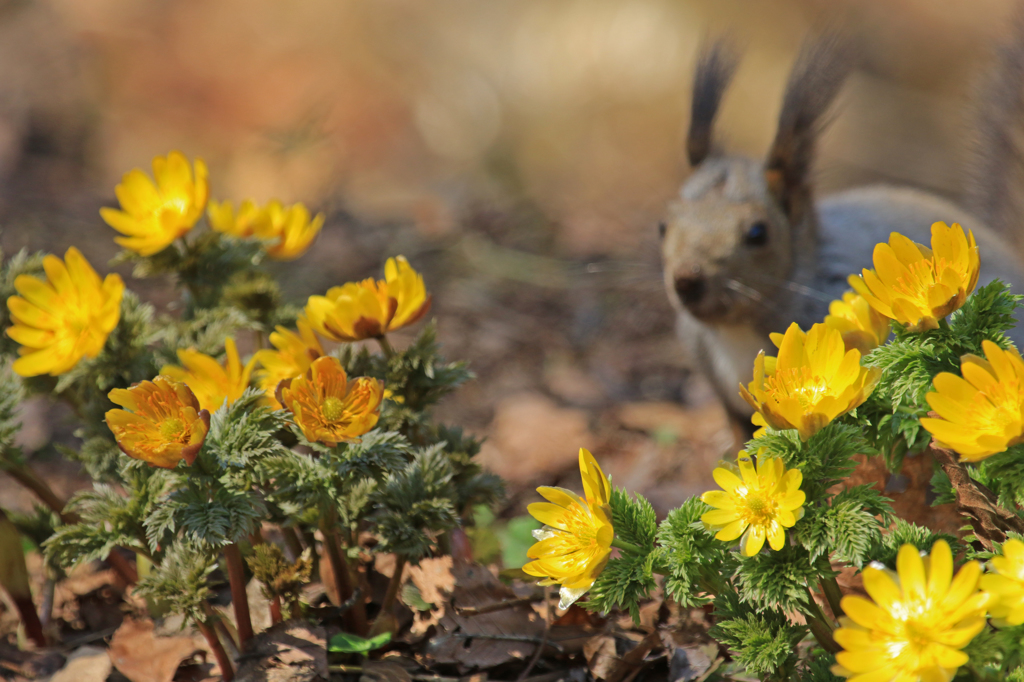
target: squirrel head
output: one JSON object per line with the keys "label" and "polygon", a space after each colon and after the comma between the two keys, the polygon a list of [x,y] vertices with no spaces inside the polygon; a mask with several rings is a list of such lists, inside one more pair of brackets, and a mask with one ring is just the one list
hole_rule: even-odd
{"label": "squirrel head", "polygon": [[817,221],[812,199],[811,170],[816,139],[823,127],[822,120],[853,63],[845,44],[832,35],[806,42],[789,76],[775,139],[765,161],[721,155],[712,149],[712,124],[737,61],[721,42],[710,47],[699,59],[694,81],[692,111],[686,150],[693,170],[661,223],[663,268],[670,301],[707,324],[751,323],[767,327],[794,294],[793,278],[804,264],[813,264],[817,246]]}

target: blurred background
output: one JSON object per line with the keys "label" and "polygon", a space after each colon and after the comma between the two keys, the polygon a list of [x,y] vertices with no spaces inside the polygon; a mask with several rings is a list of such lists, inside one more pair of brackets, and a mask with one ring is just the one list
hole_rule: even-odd
{"label": "blurred background", "polygon": [[[786,74],[802,39],[817,27],[843,25],[862,37],[866,59],[845,88],[818,161],[821,191],[879,181],[919,186],[956,198],[971,138],[970,95],[1014,9],[1011,0],[436,0],[426,3],[409,0],[153,0],[0,0],[0,242],[6,255],[24,247],[61,253],[73,243],[102,271],[117,249],[97,209],[114,203],[113,188],[123,173],[175,148],[208,161],[214,198],[301,201],[329,216],[316,247],[295,263],[278,268],[294,301],[350,279],[381,275],[385,258],[402,252],[425,274],[447,357],[468,359],[479,379],[445,402],[440,417],[488,437],[482,458],[510,481],[509,515],[519,513],[539,483],[579,487],[576,448],[591,447],[618,484],[646,493],[661,512],[709,486],[711,465],[735,446],[733,434],[707,386],[691,372],[673,333],[673,315],[662,287],[655,224],[688,171],[683,153],[692,66],[702,41],[725,34],[746,51],[721,113],[718,137],[731,152],[762,156],[771,140]],[[53,453],[50,440],[71,437],[58,412],[36,403],[26,409],[25,443],[62,495],[87,482]],[[128,282],[158,305],[174,296],[164,281]],[[4,478],[0,485],[5,507],[26,507],[29,501]]]}

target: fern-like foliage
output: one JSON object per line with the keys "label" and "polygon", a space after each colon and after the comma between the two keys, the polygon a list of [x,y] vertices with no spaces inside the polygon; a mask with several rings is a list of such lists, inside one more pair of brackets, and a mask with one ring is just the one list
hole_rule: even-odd
{"label": "fern-like foliage", "polygon": [[173,612],[183,614],[187,619],[181,623],[183,628],[188,622],[205,621],[206,602],[210,594],[208,586],[208,578],[216,567],[216,555],[207,547],[198,546],[187,542],[177,542],[151,574],[136,585],[135,590],[140,596],[154,601],[166,603]]}
{"label": "fern-like foliage", "polygon": [[861,567],[869,560],[869,552],[881,539],[881,532],[892,520],[892,510],[888,500],[868,484],[843,490],[822,504],[805,507],[805,516],[794,529],[796,538],[809,553],[812,560],[831,555],[835,560]]}
{"label": "fern-like foliage", "polygon": [[721,643],[748,672],[765,680],[780,681],[790,679],[798,663],[797,645],[807,634],[807,627],[792,625],[785,616],[776,611],[756,612],[734,592],[727,591],[719,594],[715,602],[716,624],[709,630],[709,634]]}
{"label": "fern-like foliage", "polygon": [[653,571],[657,554],[633,554],[626,552],[619,558],[611,559],[596,580],[589,593],[588,600],[581,605],[593,612],[606,613],[615,609],[622,609],[629,612],[635,623],[640,623],[639,605],[656,587]]}
{"label": "fern-like foliage", "polygon": [[166,547],[170,537],[156,534],[147,541],[146,519],[163,507],[163,500],[173,481],[172,475],[165,470],[152,468],[142,463],[124,458],[120,474],[122,491],[113,485],[96,483],[92,490],[82,491],[73,496],[68,505],[68,510],[81,516],[81,522],[59,526],[44,545],[47,558],[63,568],[70,568],[94,559],[103,559],[117,546],[135,549],[147,554],[154,552],[161,546]]}
{"label": "fern-like foliage", "polygon": [[901,547],[905,544],[910,544],[923,552],[930,552],[933,544],[940,539],[946,541],[950,546],[954,554],[958,553],[959,544],[954,536],[942,533],[937,533],[927,528],[897,518],[893,527],[890,531],[882,535],[869,552],[869,558],[886,566],[895,569],[896,557]]}
{"label": "fern-like foliage", "polygon": [[670,512],[658,529],[657,541],[661,551],[657,560],[658,566],[666,574],[664,585],[665,591],[674,600],[685,607],[695,607],[711,602],[710,596],[719,592],[724,584],[724,573],[731,572],[726,566],[729,556],[724,543],[715,539],[713,533],[705,529],[699,517],[712,508],[692,496],[678,508]]}
{"label": "fern-like foliage", "polygon": [[772,610],[806,612],[810,604],[810,587],[816,584],[820,576],[834,575],[829,566],[827,560],[821,559],[814,561],[805,549],[796,545],[786,545],[779,551],[772,551],[742,558],[736,570],[736,583],[741,600],[759,613]]}
{"label": "fern-like foliage", "polygon": [[417,452],[412,460],[404,469],[391,473],[380,484],[371,496],[375,510],[373,516],[383,551],[393,552],[414,562],[432,553],[437,535],[456,526],[458,518],[454,505],[453,467],[440,444]]}

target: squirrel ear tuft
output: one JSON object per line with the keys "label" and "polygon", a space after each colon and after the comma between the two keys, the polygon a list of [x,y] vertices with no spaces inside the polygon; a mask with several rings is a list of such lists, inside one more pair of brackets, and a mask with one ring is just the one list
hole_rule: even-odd
{"label": "squirrel ear tuft", "polygon": [[766,160],[765,179],[769,190],[778,201],[784,212],[792,219],[809,204],[811,188],[810,175],[817,138],[827,123],[825,115],[856,62],[856,54],[850,41],[836,33],[828,33],[805,41],[789,76],[784,97],[776,135]]}
{"label": "squirrel ear tuft", "polygon": [[714,121],[725,90],[734,74],[739,59],[723,39],[703,48],[697,62],[693,85],[690,125],[687,140],[687,156],[692,167],[699,164],[710,154],[712,143],[712,130]]}

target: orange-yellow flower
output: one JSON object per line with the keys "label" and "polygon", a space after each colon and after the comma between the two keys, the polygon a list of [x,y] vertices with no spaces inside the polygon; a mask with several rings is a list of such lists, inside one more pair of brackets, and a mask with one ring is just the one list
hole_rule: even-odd
{"label": "orange-yellow flower", "polygon": [[798,429],[802,439],[806,440],[836,418],[862,404],[877,383],[881,373],[880,369],[861,367],[861,354],[857,349],[846,350],[841,332],[822,324],[816,324],[805,334],[794,322],[784,334],[772,334],[771,339],[779,348],[778,357],[765,356],[762,350],[755,360],[753,379],[747,387],[740,386],[741,396],[762,415],[765,422],[774,429]]}
{"label": "orange-yellow flower", "polygon": [[566,489],[554,487],[539,487],[538,492],[549,502],[529,504],[528,512],[545,526],[533,533],[538,542],[531,546],[526,555],[532,560],[521,568],[525,573],[542,578],[542,585],[561,584],[559,608],[566,609],[588,591],[609,560],[614,534],[610,511],[611,486],[609,481],[590,452],[582,448],[578,454],[584,492],[584,499]]}
{"label": "orange-yellow flower", "polygon": [[113,433],[121,450],[130,457],[145,461],[154,466],[173,469],[181,459],[192,465],[209,432],[210,412],[200,408],[199,401],[187,385],[159,376],[152,381],[143,381],[128,389],[113,389],[108,395],[110,401],[126,409],[111,409],[106,414],[106,423]]}
{"label": "orange-yellow flower", "polygon": [[253,237],[259,231],[265,230],[267,219],[265,211],[251,200],[247,199],[241,203],[236,214],[232,201],[217,202],[210,200],[207,212],[210,227],[218,232],[239,238]]}
{"label": "orange-yellow flower", "polygon": [[21,376],[59,375],[70,370],[84,357],[92,358],[99,354],[120,318],[120,308],[124,290],[123,280],[116,274],[108,274],[102,282],[97,274],[78,249],[71,247],[66,252],[64,261],[53,255],[47,255],[42,262],[47,280],[28,275],[18,276],[13,284],[20,295],[9,297],[7,301],[13,324],[6,331],[7,335],[20,344],[19,357],[13,364],[14,371]]}
{"label": "orange-yellow flower", "polygon": [[226,358],[224,366],[212,357],[192,349],[178,349],[177,355],[182,366],[166,365],[159,372],[173,380],[186,383],[195,394],[202,408],[214,412],[226,402],[230,405],[241,396],[249,385],[251,372],[255,363],[255,357],[242,366],[234,338],[226,338],[225,343]]}
{"label": "orange-yellow flower", "polygon": [[920,420],[923,427],[930,432],[939,444],[958,453],[963,461],[979,461],[1024,441],[1024,360],[1014,347],[1004,351],[990,341],[984,340],[982,344],[985,359],[968,353],[961,358],[962,378],[951,373],[942,372],[932,380],[936,391],[926,394],[926,400],[939,418],[926,417]]}
{"label": "orange-yellow flower", "polygon": [[202,215],[208,199],[209,189],[206,164],[199,157],[195,160],[194,171],[183,154],[173,150],[167,157],[155,157],[152,163],[156,184],[140,169],[135,169],[124,175],[121,182],[115,189],[122,210],[102,208],[100,212],[103,219],[109,225],[126,236],[114,238],[116,243],[143,256],[149,256],[160,252],[191,229]]}
{"label": "orange-yellow flower", "polygon": [[829,308],[829,313],[824,320],[825,325],[840,332],[847,350],[857,349],[863,356],[886,341],[890,332],[890,324],[889,319],[874,309],[863,296],[851,291],[843,294],[842,299],[831,301]]}
{"label": "orange-yellow flower", "polygon": [[997,625],[1004,626],[1016,626],[1024,624],[1024,543],[1016,539],[1009,539],[1002,545],[1003,555],[993,557],[990,563],[995,572],[983,575],[981,579],[981,588],[992,595],[992,602],[989,607],[990,614]]}
{"label": "orange-yellow flower", "polygon": [[891,233],[889,242],[876,245],[873,256],[874,269],[864,269],[861,275],[851,275],[848,282],[879,313],[904,325],[912,332],[938,328],[938,321],[961,307],[978,282],[980,267],[978,248],[972,232],[965,233],[960,225],[937,222],[931,228],[931,249],[915,243],[899,233]]}
{"label": "orange-yellow flower", "polygon": [[329,339],[345,342],[380,337],[389,332],[414,323],[423,317],[429,309],[432,298],[427,294],[421,275],[414,270],[403,256],[387,260],[385,268],[385,280],[368,279],[331,288],[325,296],[311,296],[307,302],[306,315],[315,330]]}
{"label": "orange-yellow flower", "polygon": [[720,467],[713,470],[712,476],[723,490],[705,492],[700,500],[715,508],[701,516],[701,520],[709,529],[717,530],[716,539],[727,542],[740,538],[740,550],[746,556],[753,556],[761,550],[766,539],[773,550],[781,550],[784,544],[786,528],[791,528],[803,515],[803,505],[807,497],[801,489],[802,473],[797,469],[786,470],[782,461],[776,458],[765,459],[756,465],[745,451],[740,451],[738,458],[739,476],[729,469]]}
{"label": "orange-yellow flower", "polygon": [[219,203],[211,202],[208,213],[211,227],[217,231],[237,237],[255,237],[272,243],[266,249],[268,255],[275,260],[292,260],[304,254],[323,226],[325,214],[319,213],[314,218],[301,202],[286,207],[279,200],[272,200],[265,207],[260,207],[250,200],[242,201],[237,215],[230,201]]}
{"label": "orange-yellow flower", "polygon": [[848,616],[840,618],[842,625],[834,634],[835,640],[845,649],[837,654],[833,674],[850,677],[850,682],[911,682],[921,680],[952,680],[957,669],[968,662],[968,655],[961,650],[985,627],[985,609],[991,595],[978,590],[981,568],[977,562],[967,562],[954,577],[952,552],[943,540],[934,544],[930,555],[923,558],[916,547],[906,544],[898,552],[896,573],[869,566],[863,570],[864,587],[871,599],[855,596],[844,596],[840,605]]}
{"label": "orange-yellow flower", "polygon": [[282,406],[275,397],[276,389],[281,381],[299,376],[308,370],[313,361],[324,354],[323,348],[306,320],[300,316],[297,322],[297,333],[280,326],[268,338],[276,350],[264,349],[257,352],[254,359],[264,368],[257,372],[257,380],[271,406],[279,410]]}
{"label": "orange-yellow flower", "polygon": [[306,373],[280,384],[278,400],[293,413],[295,423],[299,426],[307,440],[321,442],[331,447],[340,442],[355,440],[375,427],[378,420],[384,391],[383,382],[374,378],[360,377],[349,381],[341,364],[335,357],[323,356],[313,361]]}

